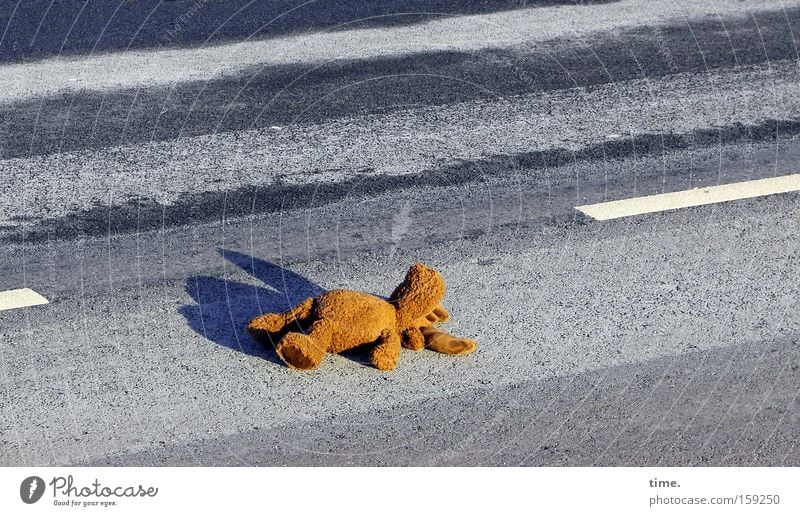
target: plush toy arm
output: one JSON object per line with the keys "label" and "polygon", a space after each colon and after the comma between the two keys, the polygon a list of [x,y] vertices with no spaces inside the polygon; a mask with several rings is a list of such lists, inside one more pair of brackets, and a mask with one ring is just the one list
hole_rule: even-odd
{"label": "plush toy arm", "polygon": [[401,351],[401,336],[395,329],[384,329],[381,334],[377,342],[377,346],[372,351],[370,355],[370,360],[375,367],[380,370],[390,370],[396,367]]}
{"label": "plush toy arm", "polygon": [[284,332],[289,330],[288,326],[294,323],[298,326],[293,329],[297,331],[301,331],[300,325],[303,320],[307,319],[311,316],[314,306],[314,298],[308,298],[290,310],[283,313],[269,313],[255,318],[248,324],[247,329],[253,339],[264,344],[274,344],[278,337]]}
{"label": "plush toy arm", "polygon": [[424,327],[420,329],[424,336],[427,348],[440,353],[451,355],[465,355],[473,352],[477,347],[476,342],[472,340],[456,338],[434,327]]}
{"label": "plush toy arm", "polygon": [[448,312],[445,308],[439,305],[431,311],[433,312],[426,315],[426,319],[433,324],[440,322],[446,322],[450,316]]}
{"label": "plush toy arm", "polygon": [[450,314],[444,308],[442,305],[439,305],[419,320],[417,326],[429,326],[440,323],[440,322],[444,322],[450,319]]}
{"label": "plush toy arm", "polygon": [[416,327],[405,330],[402,334],[402,343],[403,347],[416,351],[422,350],[425,346],[425,340],[424,336],[419,328]]}
{"label": "plush toy arm", "polygon": [[450,316],[446,309],[439,305],[426,315],[420,318],[415,321],[415,326],[419,328],[425,327],[429,327],[442,322],[446,322]]}

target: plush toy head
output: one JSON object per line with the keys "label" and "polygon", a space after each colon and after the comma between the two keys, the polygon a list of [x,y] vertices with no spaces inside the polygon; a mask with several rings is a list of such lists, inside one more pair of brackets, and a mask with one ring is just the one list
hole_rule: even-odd
{"label": "plush toy head", "polygon": [[433,311],[443,299],[445,291],[445,283],[441,275],[435,270],[417,262],[409,269],[403,282],[397,287],[389,298],[389,302],[393,304],[397,311],[398,328],[408,328],[416,325],[417,321]]}

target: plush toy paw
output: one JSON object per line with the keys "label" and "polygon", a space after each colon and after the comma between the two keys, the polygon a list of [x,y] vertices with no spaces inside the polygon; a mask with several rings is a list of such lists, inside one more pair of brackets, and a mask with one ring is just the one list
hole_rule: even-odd
{"label": "plush toy paw", "polygon": [[403,347],[416,351],[422,350],[425,346],[425,340],[423,335],[418,328],[414,328],[407,330],[403,333],[402,338],[403,338],[402,343]]}
{"label": "plush toy paw", "polygon": [[247,326],[248,331],[253,335],[254,332],[258,334],[267,333],[278,333],[285,327],[285,319],[282,314],[269,313],[254,319]]}
{"label": "plush toy paw", "polygon": [[378,370],[393,370],[397,365],[401,351],[401,339],[399,334],[393,330],[385,329],[382,332],[377,345],[370,354],[370,361]]}
{"label": "plush toy paw", "polygon": [[444,354],[461,356],[469,354],[473,352],[477,349],[477,344],[475,341],[468,339],[463,339],[451,338],[447,340],[443,339],[438,339],[432,343],[429,347],[432,350]]}
{"label": "plush toy paw", "polygon": [[456,338],[438,329],[430,327],[422,329],[428,349],[444,354],[451,355],[466,355],[475,351],[477,347],[477,343],[471,339]]}
{"label": "plush toy paw", "polygon": [[436,323],[445,322],[449,320],[450,316],[447,310],[443,306],[439,305],[430,313],[426,315],[426,320],[432,324]]}
{"label": "plush toy paw", "polygon": [[283,361],[292,368],[303,370],[308,370],[313,369],[320,365],[326,351],[321,347],[310,337],[301,333],[289,333],[283,337],[276,348],[276,352]]}

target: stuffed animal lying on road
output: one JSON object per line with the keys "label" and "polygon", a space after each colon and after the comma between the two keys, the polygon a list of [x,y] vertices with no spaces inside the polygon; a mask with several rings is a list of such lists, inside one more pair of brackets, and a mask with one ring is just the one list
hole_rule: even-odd
{"label": "stuffed animal lying on road", "polygon": [[291,367],[304,370],[313,369],[320,365],[326,352],[337,353],[365,345],[375,345],[370,354],[370,362],[379,370],[390,370],[396,367],[402,347],[419,350],[425,347],[443,354],[464,355],[473,352],[477,346],[473,340],[455,338],[433,326],[438,323],[446,321],[450,315],[440,304],[445,292],[445,282],[438,272],[418,262],[410,268],[404,280],[387,300],[362,292],[343,290],[333,290],[315,298],[309,298],[285,313],[264,315],[253,319],[246,328],[254,340],[266,345],[273,345],[281,359]]}

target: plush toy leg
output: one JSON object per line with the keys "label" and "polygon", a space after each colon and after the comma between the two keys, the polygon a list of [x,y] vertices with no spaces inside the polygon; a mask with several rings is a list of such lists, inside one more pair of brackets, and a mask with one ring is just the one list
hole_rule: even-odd
{"label": "plush toy leg", "polygon": [[441,353],[451,355],[465,355],[473,352],[477,347],[476,342],[468,339],[461,339],[453,337],[446,333],[436,328],[430,327],[425,327],[420,329],[425,338],[426,344],[429,349]]}
{"label": "plush toy leg", "polygon": [[313,310],[314,302],[313,298],[308,298],[287,312],[281,313],[273,313],[265,314],[254,319],[248,324],[247,329],[252,338],[257,342],[267,345],[273,345],[279,340],[283,333],[290,329],[298,331],[302,330],[301,325],[303,320],[311,316]]}
{"label": "plush toy leg", "polygon": [[402,346],[415,351],[419,351],[425,347],[425,338],[419,328],[410,328],[412,329],[405,330],[402,335]]}
{"label": "plush toy leg", "polygon": [[385,329],[378,340],[378,344],[372,351],[370,357],[371,362],[378,370],[391,370],[395,368],[399,359],[401,351],[401,339],[400,335],[396,330],[390,329]]}
{"label": "plush toy leg", "polygon": [[302,333],[294,332],[287,333],[280,341],[276,347],[276,351],[281,359],[292,368],[304,370],[309,370],[318,367],[322,361],[326,352],[330,345],[333,335],[333,327],[330,322],[322,320],[314,323],[307,335]]}

